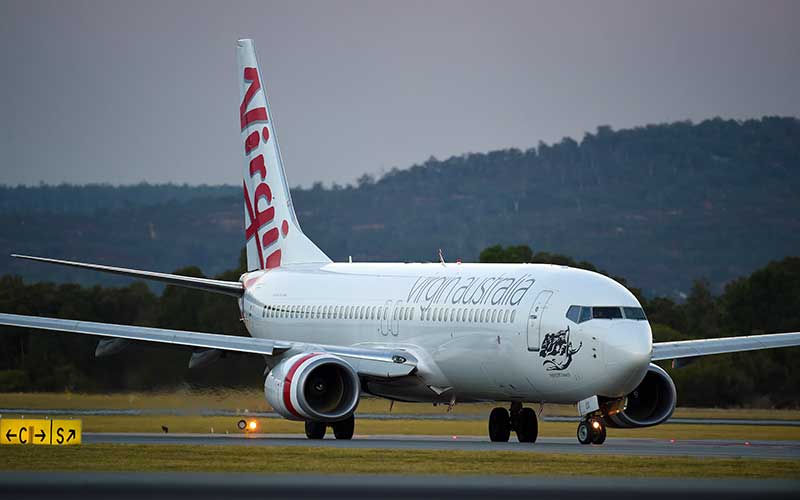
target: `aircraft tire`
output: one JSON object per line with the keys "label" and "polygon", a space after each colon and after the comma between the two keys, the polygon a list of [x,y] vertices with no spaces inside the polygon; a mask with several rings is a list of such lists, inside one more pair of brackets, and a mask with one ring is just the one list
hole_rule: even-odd
{"label": "aircraft tire", "polygon": [[592,441],[592,430],[590,425],[588,421],[582,420],[579,424],[577,430],[577,438],[580,443],[584,445],[589,445]]}
{"label": "aircraft tire", "polygon": [[516,432],[519,442],[528,443],[535,443],[538,436],[538,421],[536,413],[530,408],[523,408],[519,413],[517,420]]}
{"label": "aircraft tire", "polygon": [[490,441],[495,442],[508,442],[510,437],[511,427],[510,417],[508,411],[504,408],[497,407],[493,409],[490,414],[488,426]]}
{"label": "aircraft tire", "polygon": [[354,416],[351,416],[344,420],[332,424],[333,431],[336,439],[347,440],[351,440],[354,434]]}
{"label": "aircraft tire", "polygon": [[307,438],[312,439],[323,439],[326,433],[326,424],[321,422],[307,421],[305,423],[305,430]]}
{"label": "aircraft tire", "polygon": [[600,445],[604,443],[606,439],[607,434],[606,430],[606,426],[600,421],[600,427],[597,429],[592,428],[592,441],[591,439],[592,444]]}

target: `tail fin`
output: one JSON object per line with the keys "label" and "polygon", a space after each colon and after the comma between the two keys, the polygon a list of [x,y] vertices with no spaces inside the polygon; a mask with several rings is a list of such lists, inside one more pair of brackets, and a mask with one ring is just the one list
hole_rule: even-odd
{"label": "tail fin", "polygon": [[301,230],[295,214],[275,132],[273,118],[269,109],[262,74],[258,66],[253,41],[248,38],[237,41],[237,60],[240,82],[240,117],[245,165],[243,187],[244,191],[246,248],[248,265],[248,271],[272,268],[287,264],[322,262],[331,261]]}

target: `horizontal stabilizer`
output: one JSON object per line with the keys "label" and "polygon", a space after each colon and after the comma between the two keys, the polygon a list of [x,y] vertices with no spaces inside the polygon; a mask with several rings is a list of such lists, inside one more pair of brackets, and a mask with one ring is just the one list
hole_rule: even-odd
{"label": "horizontal stabilizer", "polygon": [[191,277],[171,274],[139,270],[86,263],[31,256],[12,254],[12,257],[22,259],[87,269],[138,278],[163,282],[172,285],[191,288],[239,297],[243,295],[244,291],[242,283],[204,278]]}

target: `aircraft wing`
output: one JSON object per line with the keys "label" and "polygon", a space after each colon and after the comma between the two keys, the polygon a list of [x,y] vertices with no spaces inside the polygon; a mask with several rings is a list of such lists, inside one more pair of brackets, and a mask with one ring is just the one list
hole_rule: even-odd
{"label": "aircraft wing", "polygon": [[274,356],[288,351],[297,352],[325,352],[339,356],[347,360],[360,375],[384,378],[390,378],[408,375],[416,369],[417,358],[405,351],[396,349],[384,349],[368,347],[346,347],[310,344],[228,335],[93,322],[0,313],[0,325],[83,334],[104,337],[129,339],[192,347]]}
{"label": "aircraft wing", "polygon": [[244,292],[243,283],[203,278],[193,277],[171,274],[94,264],[39,257],[13,254],[12,257],[21,259],[86,269],[120,275],[163,282],[171,285],[180,286],[224,294],[240,298]]}
{"label": "aircraft wing", "polygon": [[668,360],[684,358],[692,358],[709,355],[747,351],[785,347],[800,346],[800,331],[790,333],[784,333],[694,340],[654,343],[653,348],[652,361]]}

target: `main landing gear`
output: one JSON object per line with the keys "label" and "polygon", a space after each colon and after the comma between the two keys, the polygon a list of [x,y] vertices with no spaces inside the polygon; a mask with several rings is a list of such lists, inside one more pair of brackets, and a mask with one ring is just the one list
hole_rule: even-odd
{"label": "main landing gear", "polygon": [[[329,425],[333,430],[336,439],[351,440],[354,434],[354,416],[352,415],[344,420]],[[305,421],[305,432],[308,439],[323,439],[326,433],[328,425],[325,422]]]}
{"label": "main landing gear", "polygon": [[606,427],[602,419],[597,417],[585,419],[579,423],[577,430],[577,438],[580,443],[585,445],[592,444],[602,445],[606,438]]}
{"label": "main landing gear", "polygon": [[490,440],[494,442],[505,442],[509,441],[512,429],[517,435],[519,442],[532,443],[536,441],[538,434],[538,422],[536,414],[531,408],[523,408],[520,402],[515,402],[511,404],[510,412],[504,408],[494,408],[490,414],[488,427]]}

